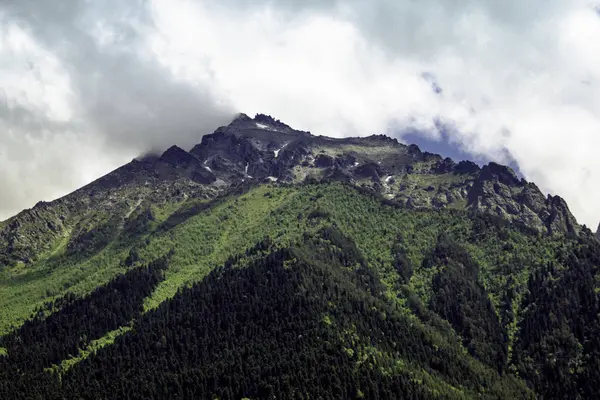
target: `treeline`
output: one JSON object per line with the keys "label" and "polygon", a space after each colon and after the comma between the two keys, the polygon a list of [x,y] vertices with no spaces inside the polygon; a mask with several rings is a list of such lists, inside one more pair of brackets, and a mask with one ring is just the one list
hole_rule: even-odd
{"label": "treeline", "polygon": [[[423,268],[439,268],[432,280],[432,297],[428,307],[448,321],[463,340],[464,345],[474,357],[497,369],[499,374],[514,373],[543,398],[558,398],[581,399],[600,398],[600,308],[599,291],[600,247],[596,241],[585,238],[565,240],[553,261],[544,264],[531,266],[526,286],[520,289],[524,293],[521,300],[517,298],[515,283],[508,280],[499,309],[495,309],[490,300],[490,295],[481,282],[480,267],[462,245],[447,235],[441,234],[435,246],[423,262]],[[481,215],[474,217],[471,240],[480,240],[480,235],[501,237],[501,243],[507,243],[513,225],[492,217]],[[508,324],[515,317],[517,322],[511,361],[508,358]],[[524,266],[510,263],[503,268],[511,272],[522,270]],[[516,308],[518,315],[512,315]]]}
{"label": "treeline", "polygon": [[[135,246],[123,264],[133,269],[82,299],[67,296],[49,305],[22,328],[0,339],[9,356],[0,356],[0,398],[78,399],[131,398],[255,398],[530,398],[534,392],[544,398],[600,398],[600,321],[599,287],[600,245],[586,238],[551,237],[491,215],[448,210],[410,211],[338,185],[309,186],[292,206],[271,211],[280,215],[284,231],[271,230],[269,224],[244,245],[232,245],[226,261],[191,288],[183,289],[152,312],[141,314],[143,299],[151,294],[168,264],[168,256],[141,267],[143,260]],[[50,366],[72,358],[93,340],[131,322],[132,329],[60,375],[44,372]],[[167,230],[207,213],[212,204],[194,204],[177,212],[161,227]],[[193,250],[201,241],[196,235],[190,245],[177,247],[179,252],[195,262]],[[173,238],[172,247],[183,242],[192,235]],[[262,222],[252,219],[247,226]]]}
{"label": "treeline", "polygon": [[7,350],[8,355],[0,358],[0,398],[8,398],[45,396],[43,392],[38,392],[44,385],[55,380],[43,370],[75,356],[93,340],[101,338],[108,332],[127,325],[134,319],[140,316],[143,309],[143,299],[151,294],[155,286],[164,278],[163,272],[168,266],[168,255],[154,261],[143,267],[136,268],[118,276],[104,286],[98,288],[88,296],[78,299],[67,296],[47,304],[30,320],[26,322],[17,330],[10,334],[0,338],[0,346]]}
{"label": "treeline", "polygon": [[[308,237],[302,246],[277,251],[259,259],[246,268],[236,268],[235,263],[215,270],[201,282],[190,289],[183,290],[174,298],[140,319],[133,330],[93,357],[82,362],[63,377],[62,385],[65,395],[76,398],[85,392],[89,398],[219,398],[223,399],[256,398],[407,398],[456,397],[450,385],[475,393],[485,388],[499,395],[524,395],[524,389],[515,383],[493,381],[494,373],[481,366],[474,369],[457,348],[436,348],[429,337],[432,333],[410,323],[383,294],[385,289],[374,270],[362,264],[364,260],[351,241],[333,227],[321,231],[318,239]],[[264,241],[248,251],[250,255],[264,251],[269,242]],[[438,388],[418,382],[426,375],[421,371],[427,371]],[[410,365],[399,369],[400,364]]]}
{"label": "treeline", "polygon": [[[267,253],[271,240],[265,239],[246,252],[247,257],[258,257],[244,269],[237,266],[242,257],[230,259],[225,267],[216,268],[202,282],[181,291],[172,299],[137,319],[131,331],[116,339],[113,345],[103,348],[56,379],[36,382],[38,398],[106,399],[110,398],[151,399],[174,398],[320,398],[329,399],[352,398],[389,399],[459,398],[484,391],[495,397],[527,397],[527,391],[514,380],[500,378],[492,369],[468,359],[457,345],[436,343],[434,329],[410,319],[385,294],[385,288],[374,269],[367,266],[355,244],[333,226],[320,230],[316,238],[308,233],[300,245]],[[12,398],[27,397],[17,392],[4,392]]]}
{"label": "treeline", "polygon": [[479,279],[479,266],[472,258],[467,251],[446,234],[441,234],[435,247],[423,263],[425,268],[430,268],[436,265],[440,266],[439,272],[433,277],[432,284],[433,296],[430,303],[430,308],[451,324],[454,329],[463,339],[463,343],[471,355],[493,367],[501,374],[505,371],[508,355],[508,345],[506,333],[501,325],[487,292]]}
{"label": "treeline", "polygon": [[557,260],[544,266],[531,275],[528,284],[528,294],[524,301],[523,318],[519,325],[519,333],[514,353],[515,357],[514,365],[520,376],[524,378],[545,398],[589,399],[600,398],[600,302],[598,296],[598,287],[600,260],[600,248],[594,240],[580,239],[572,249],[563,252]]}

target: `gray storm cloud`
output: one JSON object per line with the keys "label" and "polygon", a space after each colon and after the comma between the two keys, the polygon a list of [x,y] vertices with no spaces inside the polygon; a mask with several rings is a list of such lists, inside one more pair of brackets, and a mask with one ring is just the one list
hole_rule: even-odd
{"label": "gray storm cloud", "polygon": [[367,1],[175,0],[83,2],[79,1],[48,2],[29,0],[0,4],[0,186],[0,215],[6,216],[32,204],[72,190],[149,148],[163,148],[174,143],[188,147],[239,111],[269,113],[296,127],[334,136],[361,135],[383,132],[398,136],[409,130],[435,139],[440,137],[439,126],[451,126],[449,141],[474,156],[516,163],[527,179],[536,181],[543,190],[565,197],[579,220],[595,227],[600,215],[596,205],[600,199],[600,158],[596,157],[600,146],[600,18],[595,5],[584,0],[516,1],[471,0]]}
{"label": "gray storm cloud", "polygon": [[179,80],[144,51],[145,34],[154,28],[147,1],[124,2],[120,1],[86,2],[71,0],[57,2],[31,1],[15,1],[6,11],[6,18],[22,27],[38,44],[56,57],[68,76],[74,100],[71,106],[75,115],[114,144],[128,147],[151,146],[163,146],[171,144],[173,140],[189,145],[194,144],[203,128],[202,124],[212,127],[227,120],[234,112],[208,87],[196,87]]}
{"label": "gray storm cloud", "polygon": [[[188,147],[198,142],[202,134],[208,133],[229,120],[235,112],[209,86],[197,87],[176,78],[171,72],[143,52],[144,33],[153,28],[148,6],[143,2],[84,2],[72,0],[59,2],[21,1],[1,5],[0,38],[1,72],[3,64],[18,64],[16,73],[32,75],[17,88],[23,91],[32,88],[32,92],[12,100],[5,90],[0,90],[0,161],[2,165],[0,173],[0,217],[5,217],[42,199],[48,200],[75,188],[143,151],[164,148],[174,143]],[[60,74],[66,76],[68,92],[65,98],[50,98],[40,106],[36,103],[45,91],[52,91],[52,76],[44,75],[43,69],[49,67],[48,58],[53,59]],[[27,36],[25,43],[13,36]]]}

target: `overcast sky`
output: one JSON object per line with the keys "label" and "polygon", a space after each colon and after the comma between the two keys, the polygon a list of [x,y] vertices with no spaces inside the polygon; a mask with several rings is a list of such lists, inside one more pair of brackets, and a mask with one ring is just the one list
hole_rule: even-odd
{"label": "overcast sky", "polygon": [[565,197],[578,220],[595,229],[600,219],[600,20],[600,7],[586,0],[401,0],[357,1],[179,0],[87,1],[3,0],[0,4],[0,220],[43,200],[49,200],[75,189],[149,149],[161,149],[175,143],[188,148],[238,112],[270,114],[295,127],[319,134],[339,136],[385,133],[399,137],[404,132],[417,130],[431,141],[440,138],[439,127],[443,124],[449,143],[475,158],[514,163],[526,179],[535,181],[543,191]]}

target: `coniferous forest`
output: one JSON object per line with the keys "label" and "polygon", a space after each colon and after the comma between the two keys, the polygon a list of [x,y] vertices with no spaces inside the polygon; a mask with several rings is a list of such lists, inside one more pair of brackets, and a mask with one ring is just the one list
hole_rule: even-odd
{"label": "coniferous forest", "polygon": [[[550,398],[591,399],[600,396],[600,321],[599,286],[600,246],[592,237],[546,235],[488,214],[451,210],[411,210],[388,201],[371,192],[340,183],[309,183],[297,186],[269,185],[243,188],[216,202],[195,201],[163,217],[156,211],[139,213],[134,230],[122,232],[123,240],[103,250],[106,264],[114,263],[120,271],[85,293],[73,289],[41,305],[25,322],[0,337],[0,399],[213,399],[309,399]],[[58,260],[69,268],[69,253]],[[199,261],[211,255],[206,267]],[[96,268],[110,268],[97,261]]]}

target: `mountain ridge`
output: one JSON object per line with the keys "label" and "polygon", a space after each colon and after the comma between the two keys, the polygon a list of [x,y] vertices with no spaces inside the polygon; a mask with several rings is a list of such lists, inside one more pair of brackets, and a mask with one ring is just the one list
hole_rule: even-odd
{"label": "mountain ridge", "polygon": [[56,239],[69,234],[81,220],[77,215],[99,208],[125,216],[143,199],[151,202],[163,201],[171,195],[216,197],[228,187],[238,185],[246,181],[296,183],[309,179],[345,180],[381,193],[390,199],[409,207],[454,207],[489,212],[511,221],[517,221],[543,233],[580,234],[581,228],[562,197],[543,194],[535,184],[518,178],[511,168],[492,162],[481,167],[469,161],[459,162],[420,150],[417,145],[405,145],[385,135],[373,135],[364,137],[334,138],[313,135],[309,132],[295,130],[286,124],[267,115],[258,114],[253,118],[239,113],[230,124],[202,137],[201,142],[188,151],[172,146],[159,155],[150,155],[133,160],[73,192],[51,202],[39,202],[32,209],[24,210],[0,224],[0,260],[28,262],[35,254],[51,250]]}
{"label": "mountain ridge", "polygon": [[544,196],[536,185],[519,178],[509,168],[493,163],[481,167],[469,161],[456,162],[381,135],[358,138],[334,139],[298,131],[268,116],[239,116],[229,125],[218,129],[189,151],[173,146],[161,153],[142,156],[55,202],[41,203],[1,226],[0,246],[0,398],[49,399],[166,398],[399,398],[416,399],[525,398],[598,398],[600,391],[600,244],[589,230],[578,226],[561,197]]}

